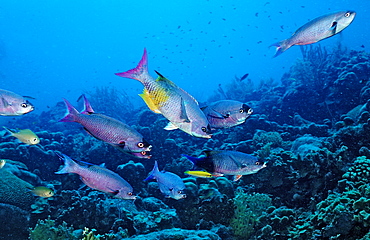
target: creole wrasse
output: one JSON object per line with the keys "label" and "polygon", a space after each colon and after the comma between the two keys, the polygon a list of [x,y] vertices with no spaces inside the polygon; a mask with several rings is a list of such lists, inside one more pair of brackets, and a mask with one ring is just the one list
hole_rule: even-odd
{"label": "creole wrasse", "polygon": [[276,43],[271,45],[276,47],[276,52],[274,57],[276,57],[288,49],[292,46],[297,45],[305,45],[315,43],[322,40],[330,37],[340,32],[350,25],[354,19],[356,13],[353,11],[340,11],[321,16],[312,20],[296,30],[294,34],[289,38]]}
{"label": "creole wrasse", "polygon": [[157,72],[159,76],[156,80],[148,74],[148,63],[146,50],[144,48],[144,53],[137,67],[128,71],[115,74],[122,77],[134,79],[141,82],[144,86],[143,94],[140,95],[148,106],[153,112],[161,114],[171,122],[164,128],[167,130],[179,129],[193,136],[205,138],[211,138],[211,131],[210,126],[206,117],[200,109],[197,101],[189,94],[169,80]]}
{"label": "creole wrasse", "polygon": [[61,170],[54,173],[59,174],[73,173],[78,174],[83,182],[89,187],[109,194],[116,198],[125,199],[134,199],[137,197],[133,193],[133,188],[129,183],[116,173],[102,166],[94,165],[86,162],[87,166],[83,166],[77,163],[66,155],[62,154],[63,155],[57,154],[64,163],[64,165]]}
{"label": "creole wrasse", "polygon": [[66,122],[76,122],[82,125],[87,132],[94,137],[105,142],[126,153],[139,158],[150,158],[151,145],[145,141],[140,133],[130,126],[118,120],[99,113],[95,113],[86,97],[83,94],[84,104],[84,110],[80,113],[66,100],[64,99],[67,109],[67,114],[59,121]]}

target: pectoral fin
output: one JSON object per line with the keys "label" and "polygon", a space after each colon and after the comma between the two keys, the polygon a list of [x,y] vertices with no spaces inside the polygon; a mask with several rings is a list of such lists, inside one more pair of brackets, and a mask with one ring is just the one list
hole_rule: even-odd
{"label": "pectoral fin", "polygon": [[3,97],[2,96],[1,100],[3,104],[4,108],[5,107],[11,106],[10,105],[7,100]]}
{"label": "pectoral fin", "polygon": [[241,169],[242,168],[246,166],[243,164],[242,163],[231,156],[228,157],[237,165],[237,167]]}
{"label": "pectoral fin", "polygon": [[182,122],[190,122],[190,121],[186,112],[186,106],[185,106],[186,104],[184,100],[182,98],[181,101],[181,108],[180,119],[184,121]]}
{"label": "pectoral fin", "polygon": [[243,175],[235,175],[233,182],[234,181],[235,182],[239,180],[242,176]]}
{"label": "pectoral fin", "polygon": [[174,130],[179,128],[172,123],[170,121],[164,129],[167,130]]}

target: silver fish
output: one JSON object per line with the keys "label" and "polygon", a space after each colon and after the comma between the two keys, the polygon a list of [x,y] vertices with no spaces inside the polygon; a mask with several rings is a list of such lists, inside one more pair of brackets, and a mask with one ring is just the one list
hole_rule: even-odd
{"label": "silver fish", "polygon": [[25,114],[30,112],[34,110],[34,106],[27,100],[23,97],[13,92],[1,89],[0,90],[0,115],[5,116],[16,116]]}
{"label": "silver fish", "polygon": [[271,45],[276,47],[276,52],[274,57],[276,57],[294,45],[305,45],[315,43],[322,40],[330,37],[340,32],[351,24],[356,14],[354,11],[340,11],[321,16],[314,19],[304,25],[295,31],[295,33],[289,38]]}
{"label": "silver fish", "polygon": [[246,120],[253,112],[252,108],[245,104],[241,102],[232,100],[221,100],[212,103],[205,107],[201,109],[205,114],[209,122],[211,127],[216,129],[221,128],[229,128],[244,123]]}

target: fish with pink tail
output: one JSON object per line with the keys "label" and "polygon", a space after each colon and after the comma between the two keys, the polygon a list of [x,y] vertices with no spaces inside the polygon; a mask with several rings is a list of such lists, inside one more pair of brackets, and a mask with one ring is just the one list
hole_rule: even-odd
{"label": "fish with pink tail", "polygon": [[87,166],[83,166],[77,163],[65,154],[60,154],[62,155],[56,153],[63,162],[64,160],[64,165],[61,170],[54,173],[61,174],[74,173],[79,175],[84,184],[93,189],[104,192],[111,195],[116,198],[123,199],[135,199],[136,197],[133,193],[133,188],[129,183],[116,173],[104,167],[87,163],[86,162]]}
{"label": "fish with pink tail", "polygon": [[94,112],[86,97],[83,94],[84,104],[84,110],[80,113],[66,100],[64,98],[68,113],[59,121],[64,122],[75,122],[80,123],[89,134],[96,138],[105,142],[126,153],[139,158],[150,158],[151,145],[143,139],[142,135],[130,126],[116,119],[100,114]]}
{"label": "fish with pink tail", "polygon": [[353,11],[340,11],[321,16],[312,20],[296,30],[294,34],[289,38],[271,45],[276,47],[276,52],[274,56],[275,58],[291,47],[295,45],[305,45],[315,43],[322,40],[330,37],[340,32],[350,25],[354,19],[356,13]]}
{"label": "fish with pink tail", "polygon": [[155,72],[159,75],[157,79],[155,79],[148,74],[148,63],[146,50],[144,48],[144,53],[141,60],[137,66],[137,67],[128,71],[115,74],[121,77],[134,79],[140,82],[144,85],[144,91],[140,95],[148,106],[153,112],[161,114],[170,121],[164,130],[170,130],[179,129],[195,137],[207,138],[211,138],[211,129],[206,117],[199,107],[198,103],[191,95],[180,88],[174,83],[157,72]]}

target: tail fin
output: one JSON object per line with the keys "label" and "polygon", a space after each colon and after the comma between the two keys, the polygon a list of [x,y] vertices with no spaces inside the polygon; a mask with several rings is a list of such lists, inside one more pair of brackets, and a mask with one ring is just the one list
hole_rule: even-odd
{"label": "tail fin", "polygon": [[63,118],[58,121],[62,122],[76,122],[77,117],[79,113],[66,99],[63,99],[66,105],[67,109],[67,113]]}
{"label": "tail fin", "polygon": [[274,58],[278,56],[284,52],[292,46],[293,45],[289,45],[287,40],[289,39],[284,39],[286,40],[283,40],[279,42],[275,43],[271,45],[270,44],[270,48],[272,46],[276,47],[276,52],[274,56],[272,57]]}
{"label": "tail fin", "polygon": [[155,179],[156,173],[159,172],[157,161],[155,161],[155,164],[152,171],[151,171],[149,175],[144,181],[146,181],[150,180]]}
{"label": "tail fin", "polygon": [[64,166],[58,171],[54,173],[56,174],[60,174],[73,173],[75,169],[78,164],[71,159],[71,158],[64,154],[60,154],[56,153],[60,159],[61,160],[64,162]]}
{"label": "tail fin", "polygon": [[144,52],[141,60],[137,66],[136,68],[129,70],[125,72],[117,73],[114,74],[121,77],[122,77],[134,79],[139,81],[142,82],[148,74],[148,67],[147,52],[145,48],[144,47]]}
{"label": "tail fin", "polygon": [[82,112],[81,113],[81,114],[85,114],[88,115],[94,113],[94,111],[91,106],[88,100],[85,95],[85,94],[82,95],[84,102],[84,108]]}
{"label": "tail fin", "polygon": [[180,154],[185,157],[189,160],[195,165],[197,165],[197,163],[202,159],[200,158],[194,157],[184,154]]}

